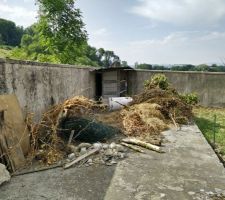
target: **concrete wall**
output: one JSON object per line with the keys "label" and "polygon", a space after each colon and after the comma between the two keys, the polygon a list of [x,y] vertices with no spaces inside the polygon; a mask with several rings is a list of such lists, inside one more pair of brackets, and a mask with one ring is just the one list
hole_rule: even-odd
{"label": "concrete wall", "polygon": [[93,98],[95,94],[95,77],[93,72],[94,68],[83,67],[66,65],[57,65],[24,61],[6,60],[0,60],[0,94],[12,94],[12,93],[16,94],[24,113],[30,112],[35,113],[36,119],[40,117],[41,113],[47,109],[50,105],[61,102],[67,98],[77,95],[83,95],[90,98]]}
{"label": "concrete wall", "polygon": [[[24,61],[6,60],[0,60],[0,94],[16,94],[24,113],[25,114],[29,112],[35,113],[37,119],[40,117],[41,113],[53,104],[59,103],[68,98],[77,95],[83,95],[90,98],[95,98],[95,74],[94,72],[95,68],[91,67],[85,67],[65,65],[59,65]],[[212,73],[190,72],[153,71],[141,70],[136,71],[132,70],[128,72],[128,91],[129,95],[137,94],[143,90],[143,85],[144,81],[150,78],[154,73],[163,73],[167,76],[169,80],[178,91],[182,93],[195,92],[199,95],[200,103],[205,106],[225,107],[225,73]]]}
{"label": "concrete wall", "polygon": [[225,73],[217,73],[195,72],[182,72],[160,71],[139,70],[135,71],[129,71],[129,86],[130,84],[129,92],[132,94],[137,94],[143,90],[143,85],[144,81],[148,79],[153,75],[157,73],[163,73],[168,77],[169,81],[179,92],[183,93],[196,92],[198,95],[200,100],[200,104],[204,106],[221,107],[225,107]]}

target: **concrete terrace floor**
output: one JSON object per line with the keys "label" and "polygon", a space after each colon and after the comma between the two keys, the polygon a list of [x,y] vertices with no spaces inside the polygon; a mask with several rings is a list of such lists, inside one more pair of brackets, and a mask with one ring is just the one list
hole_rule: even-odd
{"label": "concrete terrace floor", "polygon": [[130,153],[128,158],[111,167],[103,166],[96,166],[79,168],[75,167],[67,170],[60,168],[42,172],[13,177],[10,182],[3,185],[0,189],[0,200],[7,200],[11,199],[24,200],[40,200],[45,199],[58,200],[99,200],[103,199],[108,200],[170,200],[203,199],[208,199],[210,192],[225,193],[225,169],[199,130],[197,126],[192,125],[190,126],[183,126],[180,131],[169,130],[164,133],[165,137],[164,149],[167,153],[161,154],[150,151],[146,154]]}

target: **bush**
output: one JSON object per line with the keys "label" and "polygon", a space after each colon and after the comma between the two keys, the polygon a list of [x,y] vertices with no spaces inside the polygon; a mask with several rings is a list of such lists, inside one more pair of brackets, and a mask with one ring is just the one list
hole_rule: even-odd
{"label": "bush", "polygon": [[179,95],[182,100],[186,102],[185,103],[192,105],[195,105],[199,102],[198,97],[196,93],[188,93],[186,94],[181,94]]}
{"label": "bush", "polygon": [[166,90],[167,89],[169,85],[167,77],[163,74],[156,74],[150,79],[152,80],[146,80],[144,83],[144,87],[147,88],[153,88],[157,87],[163,90]]}

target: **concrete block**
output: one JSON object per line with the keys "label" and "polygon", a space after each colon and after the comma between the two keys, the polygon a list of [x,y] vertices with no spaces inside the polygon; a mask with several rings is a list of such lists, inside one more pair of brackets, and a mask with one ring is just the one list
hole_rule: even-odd
{"label": "concrete block", "polygon": [[10,175],[5,166],[6,165],[4,165],[0,163],[0,185],[1,185],[6,182],[10,181],[11,176]]}

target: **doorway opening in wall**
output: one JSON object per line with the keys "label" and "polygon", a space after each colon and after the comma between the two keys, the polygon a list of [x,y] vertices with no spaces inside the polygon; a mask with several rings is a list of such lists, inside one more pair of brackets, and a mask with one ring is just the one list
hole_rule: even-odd
{"label": "doorway opening in wall", "polygon": [[96,100],[99,100],[102,96],[102,73],[96,73],[96,78],[95,76],[96,80]]}

